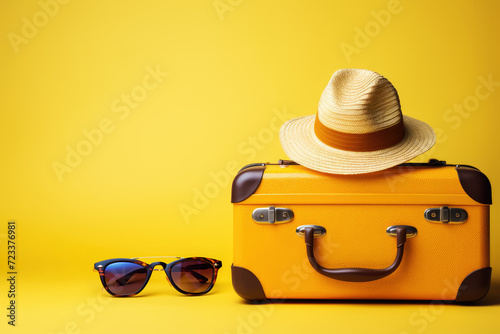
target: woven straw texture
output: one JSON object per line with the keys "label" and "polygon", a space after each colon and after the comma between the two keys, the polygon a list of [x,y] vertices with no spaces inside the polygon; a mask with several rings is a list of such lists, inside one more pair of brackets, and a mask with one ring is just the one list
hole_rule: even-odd
{"label": "woven straw texture", "polygon": [[315,134],[314,126],[316,115],[301,117],[287,121],[280,129],[280,140],[283,148],[288,157],[308,168],[322,172],[336,174],[362,174],[386,169],[410,160],[430,149],[435,142],[436,138],[433,129],[424,122],[402,115],[399,98],[396,90],[388,80],[379,74],[369,70],[351,69],[343,69],[334,73],[323,92],[319,102],[317,117],[321,123],[329,129],[348,134],[369,134],[389,128],[403,120],[405,132],[403,139],[391,146],[383,149],[372,151],[354,151],[337,149],[322,142]]}

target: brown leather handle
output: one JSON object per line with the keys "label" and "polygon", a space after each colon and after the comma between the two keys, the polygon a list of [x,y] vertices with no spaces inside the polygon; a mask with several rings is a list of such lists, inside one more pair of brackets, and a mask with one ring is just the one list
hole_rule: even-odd
{"label": "brown leather handle", "polygon": [[406,239],[406,227],[402,226],[398,226],[396,229],[397,251],[396,257],[393,263],[389,267],[382,269],[354,268],[346,268],[330,269],[322,267],[316,260],[314,256],[314,227],[306,227],[304,231],[305,233],[305,240],[308,258],[310,263],[315,270],[321,274],[328,277],[339,280],[353,282],[365,282],[380,279],[389,275],[395,271],[399,266],[402,260],[404,251],[404,246]]}

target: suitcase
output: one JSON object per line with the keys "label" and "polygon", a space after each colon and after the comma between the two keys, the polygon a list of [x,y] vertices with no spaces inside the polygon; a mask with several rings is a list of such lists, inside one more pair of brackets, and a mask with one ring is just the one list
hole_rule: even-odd
{"label": "suitcase", "polygon": [[241,169],[233,181],[232,194],[234,229],[234,250],[232,270],[233,288],[240,297],[251,301],[281,299],[380,299],[403,300],[434,300],[464,302],[476,301],[487,294],[491,278],[489,251],[489,209],[492,202],[490,182],[484,174],[474,167],[463,165],[450,165],[432,158],[428,163],[406,163],[384,171],[359,175],[330,175],[310,170],[291,161],[248,165]]}

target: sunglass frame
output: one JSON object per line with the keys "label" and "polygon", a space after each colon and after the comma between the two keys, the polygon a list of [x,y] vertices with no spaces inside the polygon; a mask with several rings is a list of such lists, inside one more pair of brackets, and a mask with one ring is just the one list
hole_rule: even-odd
{"label": "sunglass frame", "polygon": [[[159,265],[162,267],[166,274],[167,278],[173,287],[179,292],[186,295],[200,295],[208,293],[213,287],[217,277],[218,271],[222,266],[222,262],[216,259],[201,257],[189,257],[185,258],[180,258],[177,260],[169,263],[161,262],[154,262],[150,264],[139,260],[136,258],[115,258],[101,261],[94,264],[94,269],[99,272],[100,279],[103,286],[108,293],[114,296],[121,297],[127,297],[137,295],[144,289],[148,282],[155,267]],[[143,285],[137,292],[130,294],[117,294],[111,291],[108,287],[105,278],[105,270],[108,265],[120,262],[135,263],[147,269],[147,276]],[[187,292],[179,288],[172,278],[171,273],[172,267],[181,262],[186,261],[187,260],[193,260],[204,261],[211,264],[213,268],[213,276],[209,287],[204,292]]]}

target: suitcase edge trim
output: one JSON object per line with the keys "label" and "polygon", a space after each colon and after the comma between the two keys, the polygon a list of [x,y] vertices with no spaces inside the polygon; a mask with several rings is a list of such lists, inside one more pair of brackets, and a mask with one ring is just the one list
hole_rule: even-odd
{"label": "suitcase edge trim", "polygon": [[267,298],[264,291],[259,279],[249,270],[245,268],[232,265],[231,267],[232,279],[232,284],[235,291],[240,297],[249,301],[259,301],[266,300]]}
{"label": "suitcase edge trim", "polygon": [[237,203],[243,201],[252,195],[257,189],[261,183],[266,166],[264,163],[259,165],[252,165],[249,167],[245,167],[241,169],[235,177],[232,184],[231,203]]}
{"label": "suitcase edge trim", "polygon": [[[481,204],[488,205],[492,205],[492,191],[491,184],[487,176],[475,167],[464,165],[454,165],[458,176],[459,181],[465,193],[473,200]],[[243,167],[235,177],[232,184],[231,199],[231,203],[238,203],[243,201],[253,195],[261,183],[267,164],[261,163],[257,164],[251,164]],[[426,165],[432,166],[430,163]]]}
{"label": "suitcase edge trim", "polygon": [[468,196],[477,202],[484,204],[492,204],[492,193],[491,184],[487,176],[477,169],[470,168],[465,166],[457,165],[456,169],[460,183],[463,189]]}
{"label": "suitcase edge trim", "polygon": [[[462,304],[474,303],[485,297],[490,289],[492,269],[491,267],[485,267],[471,272],[461,283],[454,301],[455,303]],[[242,298],[251,302],[255,302],[268,300],[260,281],[254,273],[247,269],[242,267],[231,265],[232,283],[234,291]]]}
{"label": "suitcase edge trim", "polygon": [[469,274],[462,282],[458,290],[457,295],[455,301],[457,303],[468,303],[475,302],[481,299],[486,296],[488,292],[490,287],[492,268],[490,267],[480,269],[476,270]]}

